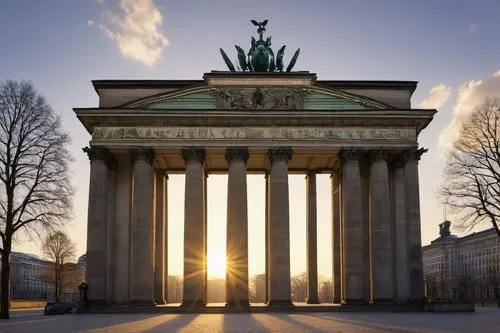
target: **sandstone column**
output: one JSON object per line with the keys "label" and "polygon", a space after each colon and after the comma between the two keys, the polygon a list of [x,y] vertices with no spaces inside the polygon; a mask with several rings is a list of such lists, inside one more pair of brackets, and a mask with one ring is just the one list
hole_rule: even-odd
{"label": "sandstone column", "polygon": [[266,171],[265,176],[265,266],[265,297],[264,302],[267,303],[269,302],[269,173],[270,172]]}
{"label": "sandstone column", "polygon": [[114,297],[114,280],[116,268],[115,243],[115,212],[116,190],[116,163],[114,157],[111,163],[108,163],[108,176],[107,207],[107,233],[108,237],[107,242],[107,254],[106,256],[108,261],[106,277],[107,278],[106,287],[107,292],[106,299],[106,303],[110,304],[115,302]]}
{"label": "sandstone column", "polygon": [[132,204],[132,162],[130,152],[116,154],[117,163],[116,176],[116,196],[114,209],[115,213],[114,253],[114,259],[115,263],[114,272],[114,288],[113,303],[123,305],[128,304],[130,300],[130,243]]}
{"label": "sandstone column", "polygon": [[207,197],[208,183],[208,172],[205,171],[204,184],[203,182],[204,190],[204,296],[205,300],[208,300],[208,201]]}
{"label": "sandstone column", "polygon": [[165,303],[168,303],[168,285],[169,287],[168,280],[168,178],[169,180],[168,174],[165,173],[163,179],[164,183],[163,188],[163,206],[164,228],[164,261],[163,265],[164,279],[163,283],[164,289],[164,297]]}
{"label": "sandstone column", "polygon": [[279,305],[289,306],[293,305],[291,301],[290,270],[289,207],[288,168],[288,160],[290,160],[293,152],[291,148],[274,148],[269,150],[268,155],[271,164],[270,179],[270,190],[269,197],[270,201],[269,212],[269,283],[269,306]]}
{"label": "sandstone column", "polygon": [[394,163],[393,181],[394,187],[394,199],[395,241],[395,266],[396,288],[397,303],[407,303],[410,298],[409,284],[408,251],[406,215],[405,193],[404,162],[400,160]]}
{"label": "sandstone column", "polygon": [[367,302],[364,296],[364,262],[363,253],[362,212],[361,185],[359,159],[361,155],[359,151],[351,150],[346,150],[341,152],[340,156],[342,161],[342,181],[343,191],[342,195],[343,227],[343,238],[344,266],[343,274],[344,296],[343,303],[348,304],[358,304]]}
{"label": "sandstone column", "polygon": [[415,148],[411,148],[405,152],[406,162],[404,166],[404,181],[405,193],[406,215],[406,220],[409,236],[409,267],[410,283],[411,299],[415,302],[422,302],[424,295],[423,266],[422,260],[421,239],[420,205],[419,198],[419,187],[418,162],[422,154],[428,151],[423,148],[419,149]]}
{"label": "sandstone column", "polygon": [[337,304],[341,303],[341,234],[340,225],[341,227],[340,206],[340,171],[338,171],[331,175],[332,203],[332,248],[333,252],[332,254],[333,264],[332,266],[333,270],[332,274],[333,280],[333,303]]}
{"label": "sandstone column", "polygon": [[155,279],[155,303],[158,305],[165,304],[165,282],[164,284],[165,277],[166,237],[165,210],[164,208],[166,199],[164,195],[165,180],[165,170],[155,170],[155,198],[154,202],[155,208],[155,263],[154,267],[155,271],[154,275]]}
{"label": "sandstone column", "polygon": [[107,149],[99,147],[86,147],[82,149],[88,156],[90,160],[90,174],[87,233],[87,261],[86,280],[89,285],[88,294],[88,299],[90,304],[106,304],[108,297],[107,287],[109,283],[108,270],[109,261],[108,254],[109,249],[108,244],[109,239],[108,230],[109,217],[107,213],[108,207],[108,192],[114,190],[109,188],[109,171],[108,167],[114,165],[114,160]]}
{"label": "sandstone column", "polygon": [[145,305],[154,305],[154,218],[153,214],[154,208],[153,204],[154,194],[153,173],[152,164],[154,157],[154,150],[143,148],[139,148],[134,151],[135,158],[134,165],[133,210],[131,228],[131,271],[130,294],[130,301],[132,304]]}
{"label": "sandstone column", "polygon": [[227,220],[226,275],[226,306],[249,306],[248,297],[248,224],[247,191],[246,164],[249,156],[247,148],[228,148],[225,156],[229,165],[228,174]]}
{"label": "sandstone column", "polygon": [[394,300],[394,286],[393,263],[390,210],[389,175],[385,152],[378,150],[371,153],[372,160],[370,165],[369,198],[370,229],[371,245],[372,296],[373,303],[392,303]]}
{"label": "sandstone column", "polygon": [[184,276],[183,299],[182,306],[202,306],[206,305],[205,290],[205,197],[204,182],[205,174],[203,166],[206,153],[204,149],[194,148],[185,148],[181,150],[186,166],[185,195],[184,247]]}
{"label": "sandstone column", "polygon": [[307,277],[308,281],[307,298],[307,304],[319,304],[318,292],[317,252],[317,206],[316,183],[316,172],[311,170],[307,172],[306,179],[307,203],[306,207],[307,211]]}

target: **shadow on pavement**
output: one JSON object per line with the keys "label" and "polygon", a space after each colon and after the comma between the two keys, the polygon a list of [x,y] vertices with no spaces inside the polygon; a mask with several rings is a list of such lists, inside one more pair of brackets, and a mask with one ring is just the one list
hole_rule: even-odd
{"label": "shadow on pavement", "polygon": [[255,319],[255,314],[224,314],[223,317],[222,332],[239,332],[243,331],[256,332],[271,332],[271,331]]}

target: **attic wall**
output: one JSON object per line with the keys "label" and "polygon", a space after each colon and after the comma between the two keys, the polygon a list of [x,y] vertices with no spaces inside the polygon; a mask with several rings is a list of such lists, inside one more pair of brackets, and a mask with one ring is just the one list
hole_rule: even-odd
{"label": "attic wall", "polygon": [[385,89],[387,90],[379,89],[342,89],[343,91],[361,96],[363,96],[382,102],[399,109],[411,109],[411,92],[407,90],[393,90]]}
{"label": "attic wall", "polygon": [[100,96],[99,101],[99,107],[117,107],[131,101],[142,98],[172,91],[176,90],[178,89],[158,88],[129,88],[114,89],[110,88],[108,89],[100,89],[99,92]]}

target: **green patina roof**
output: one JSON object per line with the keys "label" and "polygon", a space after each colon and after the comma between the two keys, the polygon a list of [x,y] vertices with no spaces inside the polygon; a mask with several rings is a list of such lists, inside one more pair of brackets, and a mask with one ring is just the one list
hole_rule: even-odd
{"label": "green patina roof", "polygon": [[[158,98],[136,105],[141,108],[164,110],[213,110],[217,109],[216,97],[208,90],[204,91],[199,91],[179,96]],[[321,91],[310,90],[304,97],[303,110],[355,110],[382,109],[382,107],[373,103],[351,96],[337,95]]]}
{"label": "green patina roof", "polygon": [[149,109],[197,109],[195,110],[204,109],[216,109],[216,100],[214,96],[210,95],[209,91],[203,91],[205,92],[200,92],[166,99],[150,103],[147,107]]}
{"label": "green patina roof", "polygon": [[357,101],[353,99],[344,97],[331,95],[324,93],[315,91],[309,94],[304,97],[304,109],[309,110],[363,110],[368,108],[365,103],[361,101]]}

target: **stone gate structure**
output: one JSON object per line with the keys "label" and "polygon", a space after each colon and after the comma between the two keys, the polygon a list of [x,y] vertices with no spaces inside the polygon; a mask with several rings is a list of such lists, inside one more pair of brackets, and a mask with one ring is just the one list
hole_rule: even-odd
{"label": "stone gate structure", "polygon": [[418,148],[418,134],[429,124],[436,110],[411,109],[410,99],[418,83],[407,81],[318,81],[314,73],[304,72],[213,72],[204,74],[203,80],[127,81],[92,81],[99,98],[99,107],[74,109],[78,118],[92,136],[89,147],[84,148],[90,159],[87,261],[88,298],[91,304],[164,304],[166,297],[167,238],[166,185],[170,173],[185,173],[184,268],[183,307],[206,305],[207,202],[206,179],[210,173],[228,173],[227,240],[227,306],[248,306],[248,240],[247,173],[266,174],[266,288],[268,306],[291,305],[290,280],[289,196],[288,177],[290,173],[305,173],[307,181],[307,221],[308,303],[318,303],[316,227],[316,174],[330,173],[332,188],[332,206],[334,302],[346,304],[388,303],[399,304],[422,300],[424,293],[421,248],[418,161],[425,150]]}

